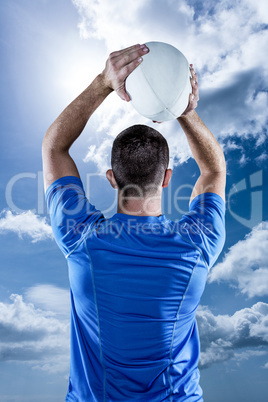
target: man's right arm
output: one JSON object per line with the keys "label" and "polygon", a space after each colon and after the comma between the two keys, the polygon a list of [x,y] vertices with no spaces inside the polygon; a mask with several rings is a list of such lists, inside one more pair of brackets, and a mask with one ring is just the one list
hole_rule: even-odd
{"label": "man's right arm", "polygon": [[197,76],[193,68],[191,70],[192,76],[192,80],[191,80],[193,92],[190,96],[189,104],[183,115],[178,118],[178,120],[186,136],[194,158],[200,170],[200,175],[191,194],[190,203],[197,195],[209,192],[215,193],[222,197],[225,201],[226,169],[225,157],[219,143],[194,110],[197,104],[199,98]]}

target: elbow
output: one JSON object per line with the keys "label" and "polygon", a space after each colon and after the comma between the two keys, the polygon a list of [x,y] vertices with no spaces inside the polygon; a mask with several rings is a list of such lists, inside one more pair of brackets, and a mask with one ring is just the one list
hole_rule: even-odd
{"label": "elbow", "polygon": [[215,154],[215,157],[212,163],[211,164],[211,171],[214,173],[222,173],[226,172],[226,162],[224,154],[221,148],[220,148],[218,153]]}
{"label": "elbow", "polygon": [[219,157],[219,171],[222,172],[226,172],[226,162],[225,157],[223,151],[221,151],[221,153]]}
{"label": "elbow", "polygon": [[42,145],[42,149],[43,151],[47,149],[48,149],[49,145],[50,147],[50,142],[51,142],[48,135],[48,133],[47,131],[43,139]]}
{"label": "elbow", "polygon": [[223,153],[221,154],[215,155],[213,159],[210,160],[205,163],[199,165],[199,168],[202,175],[213,174],[226,174],[226,163],[225,158]]}
{"label": "elbow", "polygon": [[53,144],[53,140],[47,131],[43,139],[42,146],[42,153],[43,155],[47,155],[52,153],[56,151],[56,148],[54,142]]}
{"label": "elbow", "polygon": [[42,153],[50,154],[53,153],[64,153],[68,152],[69,149],[61,145],[59,140],[57,140],[57,136],[55,136],[53,132],[52,133],[50,129],[48,129],[43,139],[42,146]]}
{"label": "elbow", "polygon": [[48,135],[46,134],[48,133],[46,133],[43,139],[42,146],[42,153],[43,155],[48,153],[51,148],[52,148],[51,143],[51,142]]}

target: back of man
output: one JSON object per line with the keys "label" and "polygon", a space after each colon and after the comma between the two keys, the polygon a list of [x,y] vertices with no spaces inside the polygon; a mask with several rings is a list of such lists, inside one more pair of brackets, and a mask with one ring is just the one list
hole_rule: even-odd
{"label": "back of man", "polygon": [[150,401],[178,400],[202,401],[202,391],[199,386],[199,372],[197,367],[199,356],[199,342],[195,314],[205,285],[208,269],[212,265],[222,248],[224,240],[224,202],[218,194],[208,193],[195,197],[191,204],[190,212],[178,222],[170,221],[163,216],[134,216],[118,213],[108,220],[87,201],[80,178],[65,177],[56,181],[48,188],[47,197],[51,215],[54,235],[68,262],[72,308],[71,333],[71,363],[69,393],[66,400],[93,401],[127,401],[131,400]]}
{"label": "back of man", "polygon": [[77,168],[69,153],[69,148],[81,133],[92,114],[112,91],[116,91],[122,99],[129,101],[129,96],[125,90],[125,79],[142,61],[142,56],[150,50],[144,45],[136,45],[111,54],[102,73],[61,114],[47,131],[43,143],[44,183],[54,236],[68,262],[71,298],[71,357],[69,387],[65,401],[94,402],[105,401],[110,402],[135,400],[142,401],[203,401],[197,365],[199,357],[199,341],[195,315],[205,284],[208,271],[217,258],[223,246],[225,236],[224,223],[224,199],[226,170],[223,152],[215,138],[195,112],[199,97],[197,77],[191,65],[191,79],[192,91],[187,109],[178,120],[183,129],[201,173],[191,195],[189,212],[178,222],[168,221],[161,211],[161,201],[162,189],[168,185],[172,171],[168,167],[169,155],[167,142],[161,134],[147,126],[133,126],[118,135],[114,142],[112,152],[112,168],[105,173],[112,187],[118,191],[118,211],[108,220],[87,200]]}

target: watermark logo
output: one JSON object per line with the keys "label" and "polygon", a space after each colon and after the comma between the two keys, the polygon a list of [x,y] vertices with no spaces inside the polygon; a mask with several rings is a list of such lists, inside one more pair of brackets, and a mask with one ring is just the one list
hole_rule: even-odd
{"label": "watermark logo", "polygon": [[[233,218],[244,226],[251,229],[263,220],[263,192],[262,188],[263,182],[263,171],[261,170],[254,173],[249,176],[249,180],[243,179],[231,187],[231,188],[227,196],[228,204],[228,210]],[[244,197],[250,197],[250,216],[248,219],[238,214],[232,210],[232,199],[241,192]]]}
{"label": "watermark logo", "polygon": [[[232,185],[226,196],[226,209],[234,219],[242,225],[251,229],[263,220],[263,171],[259,170],[244,178],[237,183]],[[11,177],[6,186],[5,192],[5,196],[7,207],[13,212],[19,214],[29,210],[21,209],[19,197],[15,196],[18,192],[18,186],[23,184],[27,192],[28,180],[34,180],[35,194],[32,194],[36,200],[35,208],[30,211],[41,216],[48,213],[44,197],[43,174],[42,170],[36,173],[30,172],[22,172]],[[182,215],[188,212],[188,202],[194,185],[185,183],[178,186],[177,187],[172,179],[163,197],[162,208],[164,214],[177,214],[178,218]],[[96,188],[100,189],[103,184],[109,186],[104,175],[97,173],[88,173],[84,182],[84,188],[86,196],[92,203],[92,195],[96,193]],[[102,209],[102,213],[106,216],[116,212],[117,202],[117,192],[111,189],[109,194],[109,190],[105,190],[107,199],[102,199],[102,206],[105,205]],[[240,202],[240,210],[238,211],[238,202]],[[208,186],[204,191],[210,191]],[[151,195],[151,201],[156,196]],[[243,204],[243,200],[248,201]]]}

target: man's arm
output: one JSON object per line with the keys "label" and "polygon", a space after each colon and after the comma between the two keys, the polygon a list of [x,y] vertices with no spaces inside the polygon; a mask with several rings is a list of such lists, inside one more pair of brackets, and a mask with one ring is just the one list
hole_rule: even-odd
{"label": "man's arm", "polygon": [[210,192],[218,194],[225,200],[226,170],[225,158],[222,150],[216,139],[202,121],[194,110],[197,105],[199,98],[197,76],[193,68],[191,68],[192,77],[191,82],[193,91],[190,97],[189,105],[183,115],[178,118],[178,120],[186,136],[194,158],[197,163],[200,170],[200,175],[195,185],[191,195],[190,202],[198,195],[203,193]]}
{"label": "man's arm", "polygon": [[111,53],[106,63],[104,71],[96,77],[92,83],[66,108],[49,128],[46,133],[43,141],[42,150],[43,163],[44,185],[46,190],[51,183],[60,178],[66,176],[74,176],[79,177],[79,173],[73,160],[69,154],[69,150],[74,141],[79,137],[92,114],[110,93],[115,90],[122,99],[127,101],[131,100],[125,90],[125,78],[139,65],[142,60],[141,56],[145,54],[149,51],[145,45],[135,45],[117,52]]}

